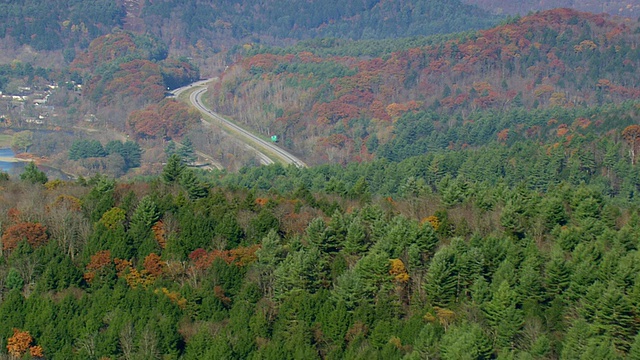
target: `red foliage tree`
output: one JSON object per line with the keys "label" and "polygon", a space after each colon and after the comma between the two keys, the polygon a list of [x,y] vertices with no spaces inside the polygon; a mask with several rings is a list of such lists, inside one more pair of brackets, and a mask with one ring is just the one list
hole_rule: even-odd
{"label": "red foliage tree", "polygon": [[148,274],[157,277],[161,276],[164,272],[164,271],[166,265],[159,255],[155,254],[156,253],[152,253],[145,257],[143,265]]}
{"label": "red foliage tree", "polygon": [[90,283],[92,282],[96,275],[102,272],[106,268],[113,264],[113,262],[111,258],[111,254],[109,250],[103,250],[97,252],[91,256],[90,262],[87,264],[86,269],[88,270],[84,275],[85,280]]}
{"label": "red foliage tree", "polygon": [[159,105],[153,104],[141,110],[133,111],[129,116],[127,123],[129,129],[136,138],[174,138],[182,136],[187,129],[198,122],[200,117],[198,112],[190,108],[185,104],[172,99],[162,101]]}
{"label": "red foliage tree", "polygon": [[15,248],[19,242],[24,240],[33,247],[38,247],[46,244],[48,240],[48,236],[46,232],[46,227],[39,223],[24,222],[13,225],[6,229],[6,230],[2,237],[3,249],[6,250],[11,250]]}

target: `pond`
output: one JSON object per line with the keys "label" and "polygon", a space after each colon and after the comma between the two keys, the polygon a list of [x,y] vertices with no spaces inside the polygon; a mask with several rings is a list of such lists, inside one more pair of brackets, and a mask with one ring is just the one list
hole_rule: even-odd
{"label": "pond", "polygon": [[[11,161],[15,158],[15,154],[12,149],[8,148],[0,148],[0,170],[9,173],[13,177],[19,176],[22,172],[24,168],[27,163],[23,162]],[[49,179],[53,179],[70,180],[71,178],[66,174],[57,169],[52,168],[45,165],[39,165],[38,168],[46,173],[46,174]]]}
{"label": "pond", "polygon": [[13,158],[15,154],[14,153],[11,149],[3,148],[4,149],[0,149],[0,170],[10,173],[16,163],[7,161],[4,161],[4,160]]}

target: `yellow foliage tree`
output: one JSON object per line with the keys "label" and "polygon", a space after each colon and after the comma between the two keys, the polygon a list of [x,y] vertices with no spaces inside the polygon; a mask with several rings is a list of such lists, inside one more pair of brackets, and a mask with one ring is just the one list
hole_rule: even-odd
{"label": "yellow foliage tree", "polygon": [[437,216],[433,215],[432,215],[423,219],[421,223],[424,225],[424,224],[429,223],[432,228],[437,231],[440,225],[440,221]]}
{"label": "yellow foliage tree", "polygon": [[400,283],[407,283],[409,280],[409,275],[402,260],[398,259],[390,259],[390,268],[389,273],[394,276],[394,280]]}

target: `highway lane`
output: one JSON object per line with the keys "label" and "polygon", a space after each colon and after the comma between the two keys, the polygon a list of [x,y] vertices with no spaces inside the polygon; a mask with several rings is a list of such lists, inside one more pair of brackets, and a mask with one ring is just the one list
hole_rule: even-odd
{"label": "highway lane", "polygon": [[[308,166],[303,161],[287,151],[274,144],[264,140],[245,129],[229,121],[220,115],[214,112],[205,106],[202,101],[203,94],[207,91],[206,84],[216,78],[213,78],[193,83],[181,88],[176,89],[170,92],[175,96],[179,96],[183,92],[191,89],[201,87],[191,93],[189,99],[193,106],[202,112],[219,122],[222,126],[233,130],[233,135],[243,142],[247,148],[256,152],[262,164],[272,164],[273,160],[263,152],[266,152],[277,158],[285,164],[292,164],[299,168]],[[203,119],[203,122],[210,124]]]}

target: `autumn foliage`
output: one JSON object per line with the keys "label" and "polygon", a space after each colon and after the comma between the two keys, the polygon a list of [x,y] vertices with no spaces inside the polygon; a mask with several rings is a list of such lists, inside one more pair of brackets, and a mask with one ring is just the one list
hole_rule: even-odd
{"label": "autumn foliage", "polygon": [[103,250],[97,252],[91,256],[90,261],[86,266],[87,271],[84,275],[85,280],[90,283],[106,268],[113,264],[111,257],[111,252],[108,250]]}
{"label": "autumn foliage", "polygon": [[409,275],[403,262],[399,259],[391,259],[390,262],[390,267],[389,274],[393,276],[394,280],[399,283],[405,283],[409,281]]}
{"label": "autumn foliage", "polygon": [[[424,129],[429,135],[440,129],[445,134],[450,129],[477,119],[482,111],[497,113],[519,109],[569,109],[599,105],[602,101],[616,103],[640,98],[637,73],[632,66],[638,62],[634,49],[639,37],[632,27],[612,18],[565,9],[556,9],[527,16],[467,37],[462,36],[426,45],[406,48],[377,57],[367,57],[331,55],[310,47],[298,52],[272,54],[264,53],[244,58],[223,75],[221,84],[216,86],[211,99],[221,111],[256,129],[268,129],[292,140],[294,150],[313,153],[311,157],[318,162],[345,163],[363,158],[362,143],[368,143],[364,157],[369,154],[387,156],[382,150],[398,137],[398,127],[408,118],[422,126],[433,125],[434,129]],[[493,138],[504,143],[519,136],[516,128],[502,126],[491,130]],[[452,146],[475,145],[467,138],[477,130],[461,130],[458,139],[451,131]],[[420,140],[414,130],[404,143]],[[275,111],[265,111],[264,102],[274,103]],[[446,126],[433,120],[438,117],[446,122]],[[431,115],[429,119],[421,117],[422,113]]]}
{"label": "autumn foliage", "polygon": [[438,230],[440,226],[440,222],[441,223],[437,216],[433,215],[432,215],[423,219],[421,223],[424,224],[429,224],[434,230]]}
{"label": "autumn foliage", "polygon": [[185,104],[172,99],[168,99],[156,104],[150,105],[144,109],[135,111],[130,114],[127,123],[129,131],[137,138],[167,138],[171,139],[182,136],[189,127],[198,123],[200,116],[198,112]]}
{"label": "autumn foliage", "polygon": [[256,251],[261,247],[258,245],[254,245],[249,247],[240,247],[230,250],[213,250],[209,252],[201,248],[195,250],[189,254],[189,257],[193,262],[196,268],[201,270],[208,269],[216,259],[220,259],[229,264],[234,264],[238,266],[245,266],[257,261]]}
{"label": "autumn foliage", "polygon": [[3,250],[11,250],[15,248],[19,242],[25,240],[31,247],[38,247],[46,244],[48,240],[48,236],[46,232],[47,228],[39,223],[23,222],[11,226],[7,228],[2,236]]}
{"label": "autumn foliage", "polygon": [[199,72],[197,68],[185,61],[172,59],[166,59],[167,53],[166,46],[155,37],[146,35],[138,35],[127,32],[119,32],[99,37],[92,41],[87,51],[78,55],[71,65],[72,70],[84,74],[88,79],[83,89],[83,94],[96,103],[103,105],[113,104],[114,99],[122,100],[126,103],[143,104],[151,102],[158,102],[164,98],[164,93],[167,87],[176,88],[199,78]]}
{"label": "autumn foliage", "polygon": [[13,331],[13,335],[7,341],[7,350],[10,355],[17,358],[21,357],[29,351],[31,357],[39,358],[44,357],[43,351],[42,347],[38,345],[34,346],[33,343],[33,339],[28,331],[22,331],[18,329],[14,328]]}
{"label": "autumn foliage", "polygon": [[158,220],[152,227],[152,231],[156,240],[161,248],[164,249],[166,246],[166,232],[162,220]]}
{"label": "autumn foliage", "polygon": [[166,266],[165,262],[160,258],[160,256],[154,253],[150,253],[152,254],[147,255],[144,261],[144,269],[151,275],[157,277],[162,275]]}

